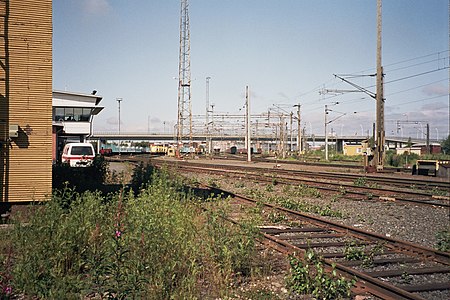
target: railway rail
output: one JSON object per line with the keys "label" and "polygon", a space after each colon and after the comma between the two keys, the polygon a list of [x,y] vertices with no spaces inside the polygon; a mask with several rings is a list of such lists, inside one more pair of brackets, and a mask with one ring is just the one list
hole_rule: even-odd
{"label": "railway rail", "polygon": [[[428,178],[404,178],[400,177],[392,178],[394,177],[380,175],[358,174],[338,172],[311,171],[305,170],[295,170],[276,168],[277,165],[273,160],[272,163],[276,166],[271,168],[265,167],[261,167],[258,169],[265,169],[273,173],[280,174],[286,174],[312,177],[319,177],[325,179],[331,179],[343,181],[343,180],[352,181],[363,178],[372,183],[380,183],[393,185],[401,187],[416,188],[435,188],[450,189],[450,183],[445,181],[431,180]],[[178,161],[178,164],[200,165],[201,166],[207,165],[216,168],[229,168],[231,164],[198,163],[190,161],[188,162]],[[237,168],[242,169],[255,169],[258,167],[252,166],[245,166],[233,164],[231,168],[235,169]],[[327,166],[331,168],[335,166]]]}
{"label": "railway rail", "polygon": [[[327,270],[335,269],[338,273],[350,279],[357,278],[357,284],[352,290],[354,295],[365,294],[369,293],[380,299],[448,299],[450,294],[450,253],[439,251],[412,243],[392,238],[351,226],[344,225],[305,213],[287,209],[270,203],[266,203],[260,199],[252,199],[216,188],[212,188],[216,192],[234,195],[232,202],[236,204],[237,209],[245,204],[250,205],[264,206],[266,210],[273,210],[289,216],[289,220],[283,225],[268,222],[266,226],[260,227],[264,243],[286,254],[301,254],[311,249],[320,256]],[[202,167],[178,161],[173,165],[180,167],[190,168],[198,173]],[[235,170],[229,172],[240,172],[240,176],[248,174],[249,170],[239,170],[234,166],[226,166]],[[239,222],[238,214],[233,214],[233,222]],[[162,165],[166,163],[158,161],[157,164]],[[209,171],[215,169],[209,166]]]}
{"label": "railway rail", "polygon": [[[384,201],[392,201],[402,203],[416,204],[450,208],[449,196],[442,196],[434,195],[428,192],[424,192],[423,189],[407,190],[412,185],[407,180],[387,177],[377,178],[373,178],[357,176],[347,176],[348,174],[325,172],[318,172],[261,168],[234,165],[206,164],[191,162],[184,162],[176,161],[173,165],[180,169],[197,172],[208,172],[218,174],[224,174],[251,179],[268,182],[275,180],[279,183],[289,184],[293,184],[305,183],[312,187],[322,190],[343,194],[364,199],[378,199]],[[386,181],[383,185],[389,185],[393,182],[404,189],[396,188],[398,189],[375,186],[357,186],[353,183],[341,182],[341,176],[356,180],[363,179],[364,182],[371,179],[375,179],[378,185]],[[425,185],[432,188],[440,188],[448,186],[447,192],[450,188],[450,184],[443,182],[426,182]],[[168,161],[162,162],[155,160],[154,163],[158,165],[168,164]]]}
{"label": "railway rail", "polygon": [[[350,171],[363,171],[361,165],[351,164],[341,164],[319,163],[295,161],[287,161],[289,160],[279,161],[274,159],[260,158],[253,158],[253,162],[259,162],[273,167],[259,167],[274,173],[283,173],[307,176],[320,177],[326,179],[337,179],[341,181],[352,181],[363,178],[369,182],[374,184],[378,183],[389,184],[393,186],[414,188],[419,189],[439,188],[448,191],[450,188],[450,183],[445,179],[441,180],[431,177],[399,177],[385,176],[388,174],[398,173],[400,175],[406,175],[402,172],[399,172],[400,168],[386,167],[386,172],[373,174],[369,173],[355,173]],[[223,156],[214,157],[214,160],[205,160],[210,162],[207,164],[216,168],[227,168],[231,166],[234,168],[254,168],[250,165],[244,166],[238,162],[247,162],[239,156],[232,156],[221,157]],[[294,166],[312,166],[335,169],[340,168],[348,169],[343,172],[315,171],[310,171],[302,169],[276,168],[278,164]],[[142,155],[136,155],[131,157],[113,157],[112,160],[127,160],[134,161],[153,160],[161,157],[160,156]],[[204,162],[200,163],[190,161],[176,160],[177,164],[204,165]],[[211,163],[211,161],[219,161],[236,162],[236,164],[232,163]],[[166,163],[171,163],[171,162],[165,159]]]}
{"label": "railway rail", "polygon": [[[353,294],[371,294],[382,299],[426,299],[430,298],[446,299],[450,292],[450,253],[443,252],[377,234],[337,223],[307,214],[283,208],[269,203],[265,203],[240,195],[233,194],[233,203],[239,206],[243,203],[262,206],[287,214],[292,218],[289,223],[292,224],[293,219],[298,222],[296,226],[289,225],[283,226],[262,226],[261,231],[264,239],[264,243],[286,254],[302,254],[311,249],[320,256],[328,271],[334,269],[347,278],[356,278],[357,282]],[[215,188],[210,188],[218,192],[229,194],[229,192]],[[359,255],[357,259],[353,259],[352,250]],[[232,222],[239,222],[234,218]]]}
{"label": "railway rail", "polygon": [[[257,156],[253,156],[252,160],[256,162],[275,163],[281,162],[284,164],[303,166],[307,166],[330,167],[337,168],[356,169],[363,170],[362,161],[343,160],[328,162],[320,161],[320,158],[316,157],[305,157],[300,160],[285,160],[274,158],[270,158]],[[241,161],[245,161],[247,160],[246,156],[239,155],[235,154],[235,155],[228,154],[224,156],[214,156],[214,159],[232,160]],[[410,173],[411,171],[410,169],[386,166],[383,171],[385,173],[401,172]]]}

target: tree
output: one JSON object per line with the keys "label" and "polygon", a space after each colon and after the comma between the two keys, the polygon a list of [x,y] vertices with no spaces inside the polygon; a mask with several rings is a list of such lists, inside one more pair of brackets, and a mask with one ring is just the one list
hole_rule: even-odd
{"label": "tree", "polygon": [[445,154],[450,154],[450,134],[446,139],[442,140],[441,143],[442,150],[444,153]]}
{"label": "tree", "polygon": [[409,137],[407,143],[407,147],[411,148],[412,144],[411,137]]}

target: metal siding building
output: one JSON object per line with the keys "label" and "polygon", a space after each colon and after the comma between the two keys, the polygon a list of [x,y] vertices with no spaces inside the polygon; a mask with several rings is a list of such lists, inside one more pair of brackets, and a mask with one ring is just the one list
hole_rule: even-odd
{"label": "metal siding building", "polygon": [[52,181],[52,0],[0,0],[0,73],[0,126],[2,130],[1,145],[1,160],[0,164],[1,188],[0,202],[14,202],[40,200],[48,199],[51,193]]}

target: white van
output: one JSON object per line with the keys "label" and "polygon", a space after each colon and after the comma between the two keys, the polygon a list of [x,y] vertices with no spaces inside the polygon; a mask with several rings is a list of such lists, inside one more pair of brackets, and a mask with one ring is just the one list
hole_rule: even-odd
{"label": "white van", "polygon": [[95,153],[92,144],[88,143],[69,143],[65,145],[62,156],[62,163],[68,163],[72,167],[82,167],[91,166],[95,157]]}

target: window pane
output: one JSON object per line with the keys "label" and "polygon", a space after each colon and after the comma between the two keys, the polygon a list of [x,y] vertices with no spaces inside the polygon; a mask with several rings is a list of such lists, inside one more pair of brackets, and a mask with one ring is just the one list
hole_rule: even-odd
{"label": "window pane", "polygon": [[54,120],[57,121],[63,121],[64,119],[64,108],[56,107],[54,110]]}
{"label": "window pane", "polygon": [[74,109],[72,108],[65,108],[65,121],[73,121],[74,119]]}
{"label": "window pane", "polygon": [[83,108],[74,108],[74,117],[75,121],[81,121],[82,109]]}
{"label": "window pane", "polygon": [[83,108],[82,111],[81,121],[89,121],[91,112],[91,108]]}
{"label": "window pane", "polygon": [[73,146],[71,152],[72,155],[93,155],[92,147],[86,146]]}

